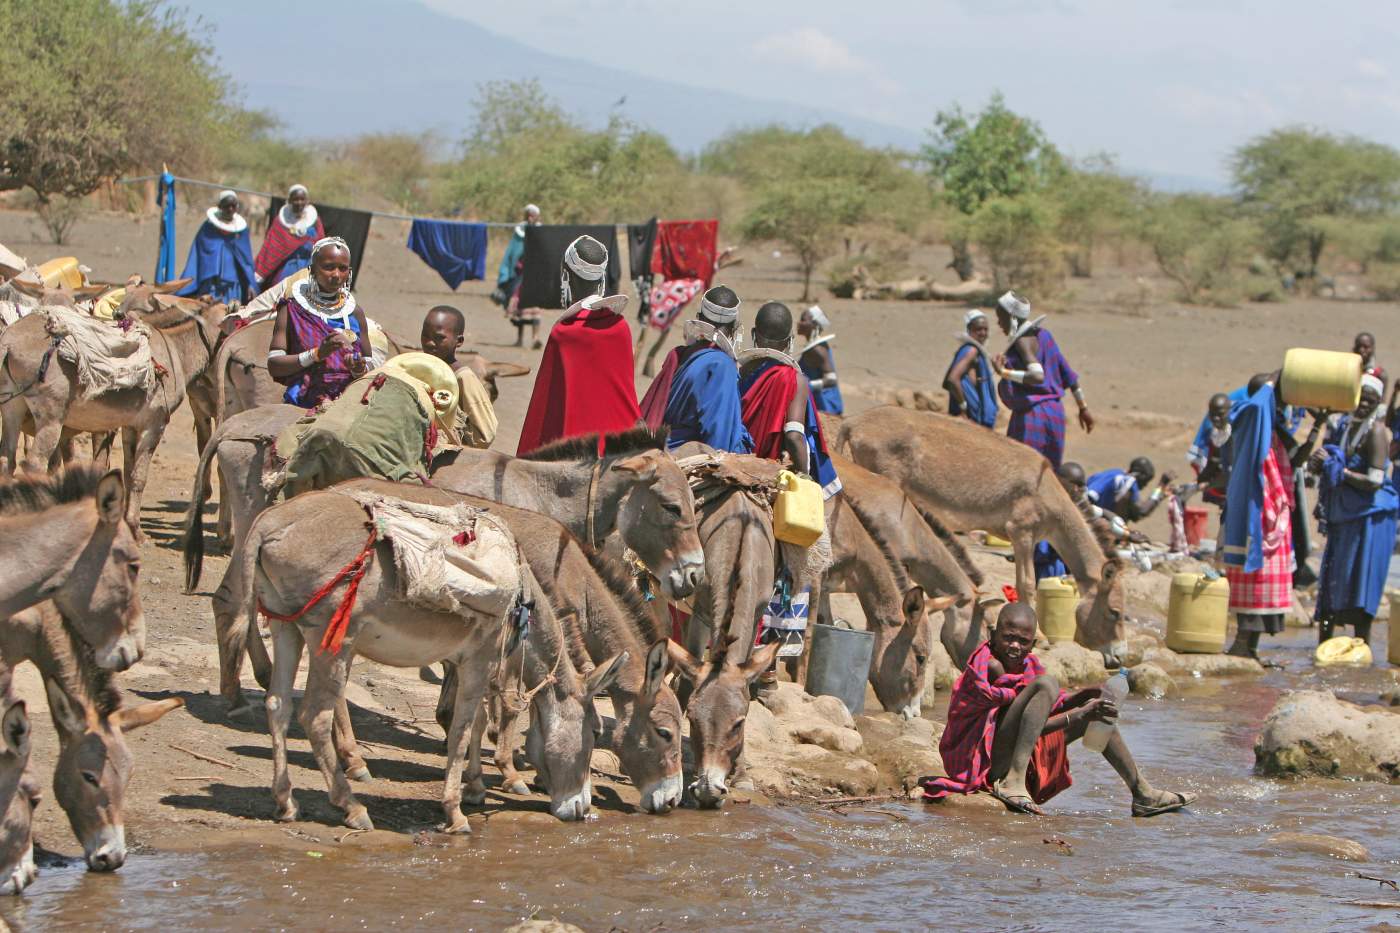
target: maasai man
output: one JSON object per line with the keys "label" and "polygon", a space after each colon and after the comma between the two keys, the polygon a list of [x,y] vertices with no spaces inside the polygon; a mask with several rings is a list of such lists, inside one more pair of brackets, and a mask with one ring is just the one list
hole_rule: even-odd
{"label": "maasai man", "polygon": [[1008,350],[997,359],[996,366],[1001,375],[998,391],[1002,400],[1012,412],[1007,435],[1039,451],[1057,468],[1062,462],[1065,448],[1065,414],[1062,400],[1065,388],[1070,388],[1078,407],[1078,421],[1086,432],[1092,432],[1095,422],[1086,405],[1076,374],[1061,352],[1048,329],[1041,326],[1044,316],[1030,320],[1031,304],[1009,291],[998,300],[997,315],[999,326],[1011,339]]}
{"label": "maasai man", "polygon": [[817,411],[840,415],[844,414],[844,404],[835,369],[831,343],[835,339],[835,334],[823,334],[830,329],[830,320],[819,306],[813,305],[801,314],[796,331],[806,342],[799,355],[799,363],[803,374],[808,380],[813,404]]}
{"label": "maasai man", "polygon": [[278,382],[287,386],[284,402],[310,409],[324,401],[336,399],[350,382],[365,372],[372,357],[365,314],[350,291],[351,265],[349,245],[341,238],[333,237],[321,240],[312,247],[310,277],[290,287],[289,294],[279,302],[268,357],[269,374]]}
{"label": "maasai man", "polygon": [[[977,647],[954,686],[939,748],[947,776],[922,779],[926,801],[938,800],[954,793],[989,792],[1013,812],[1042,814],[1039,806],[1072,785],[1066,746],[1082,737],[1090,722],[1114,723],[1119,715],[1115,704],[1095,687],[1068,693],[1062,690],[1033,652],[1037,622],[1034,611],[1027,603],[1008,603],[1000,612],[990,640]],[[1103,754],[1131,792],[1133,817],[1151,817],[1182,809],[1193,801],[1194,795],[1157,790],[1142,776],[1122,736],[1115,727]]]}
{"label": "maasai man", "polygon": [[627,303],[626,296],[603,297],[609,256],[606,246],[587,235],[577,238],[564,252],[561,275],[562,303],[568,309],[551,330],[524,421],[517,453],[522,456],[556,440],[597,432],[601,435],[631,429],[641,420],[635,390],[631,331],[622,313]]}
{"label": "maasai man", "polygon": [[209,208],[191,246],[186,266],[180,277],[191,279],[190,284],[176,294],[184,296],[211,296],[217,301],[227,303],[244,301],[253,294],[255,286],[255,268],[252,255],[247,221],[237,210],[239,203],[236,193],[230,190],[220,192],[217,206]]}
{"label": "maasai man", "polygon": [[1155,467],[1149,458],[1141,456],[1132,460],[1127,470],[1113,469],[1098,472],[1089,477],[1086,484],[1088,499],[1106,511],[1114,513],[1126,521],[1140,521],[1146,518],[1155,510],[1171,487],[1172,476],[1164,473],[1157,487],[1150,495],[1144,496],[1142,490],[1150,484],[1155,474]]}
{"label": "maasai man", "polygon": [[689,441],[697,441],[721,451],[748,453],[753,450],[753,440],[744,426],[738,384],[737,359],[739,298],[728,286],[715,285],[703,295],[697,317],[685,324],[685,344],[669,353],[660,374],[649,389],[643,403],[650,425],[657,410],[662,413],[655,423],[670,425],[668,448],[673,449]]}
{"label": "maasai man", "polygon": [[[1106,522],[1114,538],[1121,541],[1133,540],[1146,542],[1145,536],[1129,530],[1121,517],[1098,506],[1088,497],[1086,473],[1081,465],[1072,461],[1066,461],[1056,472],[1057,479],[1086,519],[1091,522]],[[1033,561],[1036,579],[1047,577],[1069,575],[1069,570],[1058,554],[1048,541],[1039,541],[1033,553]]]}
{"label": "maasai man", "polygon": [[1277,373],[1257,375],[1249,382],[1247,399],[1232,408],[1231,462],[1222,527],[1221,553],[1230,587],[1229,607],[1237,619],[1236,639],[1227,653],[1258,659],[1258,644],[1262,634],[1278,634],[1283,630],[1285,613],[1290,609],[1295,561],[1292,514],[1295,507],[1294,470],[1308,458],[1324,420],[1316,414],[1309,439],[1290,456],[1290,445],[1296,445],[1288,431],[1282,402],[1275,392]]}
{"label": "maasai man", "polygon": [[1230,462],[1232,456],[1230,448],[1231,429],[1230,416],[1233,405],[1232,397],[1224,393],[1217,393],[1209,399],[1207,413],[1188,452],[1188,459],[1196,475],[1197,481],[1202,488],[1204,501],[1215,505],[1223,511],[1225,504],[1225,492],[1228,481]]}
{"label": "maasai man", "polygon": [[1360,402],[1347,421],[1338,445],[1326,445],[1310,457],[1310,468],[1321,477],[1320,503],[1327,523],[1327,541],[1322,557],[1315,616],[1319,623],[1319,641],[1333,637],[1336,626],[1351,625],[1355,636],[1369,641],[1372,622],[1384,591],[1395,537],[1398,505],[1397,494],[1391,475],[1389,450],[1392,438],[1379,413],[1385,384],[1371,372],[1363,375]]}
{"label": "maasai man", "polygon": [[949,393],[948,413],[956,417],[960,416],[987,428],[995,427],[998,412],[997,391],[992,376],[992,360],[986,350],[986,342],[989,335],[989,324],[986,314],[979,309],[971,309],[964,315],[965,333],[959,336],[960,345],[945,376],[943,386]]}
{"label": "maasai man", "polygon": [[534,350],[540,348],[538,334],[540,318],[539,309],[520,309],[518,299],[519,288],[523,277],[523,267],[525,247],[525,227],[540,223],[540,208],[533,204],[527,204],[524,210],[523,221],[515,227],[499,268],[497,287],[491,297],[500,305],[517,330],[516,347],[522,347],[524,330],[527,324],[531,327]]}
{"label": "maasai man", "polygon": [[794,470],[815,480],[822,488],[824,497],[829,498],[841,490],[841,483],[832,464],[808,385],[797,363],[789,355],[793,342],[793,322],[790,310],[782,302],[770,301],[759,308],[752,331],[755,348],[740,355],[739,386],[744,426],[752,439],[754,455],[777,461],[786,452]]}
{"label": "maasai man", "polygon": [[324,236],[324,228],[314,205],[310,204],[308,188],[296,183],[288,191],[287,200],[274,217],[256,259],[256,273],[260,287],[265,290],[309,265],[311,248]]}
{"label": "maasai man", "polygon": [[462,423],[459,427],[460,439],[464,445],[480,449],[488,448],[496,435],[498,423],[489,391],[478,376],[469,366],[458,361],[456,352],[464,344],[466,323],[463,313],[453,306],[440,305],[429,310],[424,319],[420,333],[420,344],[423,351],[440,359],[451,367],[457,376]]}

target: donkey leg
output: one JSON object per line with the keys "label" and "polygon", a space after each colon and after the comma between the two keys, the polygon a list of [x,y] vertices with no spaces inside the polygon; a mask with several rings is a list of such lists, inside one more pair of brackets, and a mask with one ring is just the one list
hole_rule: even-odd
{"label": "donkey leg", "polygon": [[60,417],[40,419],[36,415],[36,428],[33,441],[24,460],[23,468],[27,471],[42,474],[47,473],[54,454],[60,445],[63,427]]}
{"label": "donkey leg", "polygon": [[128,487],[127,518],[139,541],[144,541],[144,533],[141,529],[140,521],[142,498],[148,477],[151,460],[168,421],[168,416],[161,418],[153,424],[148,424],[140,430],[133,449],[124,446],[124,458],[131,458],[130,483]]}
{"label": "donkey leg", "polygon": [[[228,705],[228,714],[231,719],[244,720],[251,717],[252,708],[245,698],[241,686],[241,672],[250,628],[256,624],[256,620],[240,623],[240,608],[243,602],[239,584],[241,572],[239,555],[235,554],[212,598],[220,672],[220,693]],[[275,677],[276,664],[274,660],[273,668]]]}
{"label": "donkey leg", "polygon": [[518,676],[510,675],[505,678],[501,689],[491,699],[491,704],[497,715],[497,733],[493,761],[501,775],[503,789],[512,794],[526,795],[530,793],[529,787],[516,768],[515,759],[521,714],[529,716],[529,709],[517,709],[507,697],[518,696],[522,687]]}
{"label": "donkey leg", "polygon": [[23,401],[13,400],[0,407],[0,472],[4,475],[12,475],[18,466],[17,459],[19,445],[23,432],[23,422],[26,409]]}
{"label": "donkey leg", "polygon": [[349,712],[347,699],[342,695],[336,705],[333,735],[337,756],[348,779],[357,782],[370,782],[372,778],[355,736]]}
{"label": "donkey leg", "polygon": [[1034,562],[1035,534],[1031,526],[1022,526],[1008,523],[1007,530],[1012,543],[1015,562],[1016,587],[1020,600],[1033,603],[1035,593]]}
{"label": "donkey leg", "polygon": [[468,740],[468,729],[481,705],[489,677],[490,664],[467,659],[467,663],[458,663],[457,684],[453,720],[448,734],[445,778],[442,802],[445,818],[444,831],[451,833],[470,833],[470,827],[465,815],[461,812],[463,759]]}
{"label": "donkey leg", "polygon": [[481,748],[489,717],[486,703],[482,703],[477,709],[473,722],[468,750],[468,758],[464,782],[463,796],[466,803],[473,805],[482,805],[485,801],[486,789],[482,774]]}
{"label": "donkey leg", "polygon": [[292,821],[298,818],[298,808],[291,794],[292,786],[287,763],[287,732],[292,713],[292,695],[295,676],[299,665],[304,643],[302,634],[296,624],[280,623],[274,627],[274,658],[272,684],[265,701],[273,754],[273,795],[276,806],[275,819],[279,821]]}
{"label": "donkey leg", "polygon": [[373,829],[373,824],[365,807],[356,799],[337,758],[333,735],[336,705],[343,696],[349,672],[350,651],[343,650],[333,657],[313,651],[300,718],[327,787],[331,803],[346,812],[344,823],[354,829]]}

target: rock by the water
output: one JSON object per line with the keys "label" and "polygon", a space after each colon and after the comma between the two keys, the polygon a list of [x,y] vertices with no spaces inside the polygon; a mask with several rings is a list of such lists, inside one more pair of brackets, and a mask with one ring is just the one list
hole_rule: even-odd
{"label": "rock by the water", "polygon": [[1340,837],[1322,834],[1287,832],[1270,837],[1269,844],[1350,861],[1366,861],[1370,859],[1369,853],[1365,846],[1356,841]]}
{"label": "rock by the water", "polygon": [[1143,663],[1127,669],[1130,691],[1135,695],[1155,699],[1160,699],[1177,692],[1177,685],[1170,675],[1154,664]]}
{"label": "rock by the water", "polygon": [[1036,655],[1045,666],[1047,674],[1055,678],[1062,687],[1069,687],[1101,684],[1108,678],[1108,672],[1103,663],[1102,655],[1073,642],[1063,642],[1036,649]]}
{"label": "rock by the water", "polygon": [[529,919],[505,928],[504,933],[583,933],[582,928],[562,921],[554,920]]}
{"label": "rock by the water", "polygon": [[945,772],[938,750],[938,743],[942,730],[940,725],[930,720],[918,718],[906,720],[894,713],[880,713],[856,718],[856,725],[864,741],[863,755],[873,762],[887,782],[906,790],[914,787],[919,778],[926,776],[944,776]]}
{"label": "rock by the water", "polygon": [[1263,673],[1265,669],[1259,662],[1251,658],[1224,654],[1191,654],[1179,653],[1160,645],[1145,651],[1143,662],[1153,664],[1170,673],[1209,676],[1255,675]]}
{"label": "rock by the water", "polygon": [[1400,784],[1400,712],[1381,706],[1365,707],[1339,700],[1330,691],[1309,691],[1289,692],[1282,696],[1266,718],[1255,744],[1256,767],[1267,775],[1311,774],[1340,778],[1357,778]]}

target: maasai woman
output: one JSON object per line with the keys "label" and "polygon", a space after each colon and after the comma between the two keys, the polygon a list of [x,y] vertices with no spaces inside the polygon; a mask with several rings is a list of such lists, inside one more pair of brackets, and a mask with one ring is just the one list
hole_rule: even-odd
{"label": "maasai woman", "polygon": [[237,211],[239,203],[236,193],[229,189],[220,192],[217,206],[209,208],[192,244],[185,268],[180,277],[192,279],[190,284],[176,294],[184,296],[208,295],[221,302],[244,301],[254,293],[255,273],[247,221]]}
{"label": "maasai woman", "polygon": [[1310,466],[1321,478],[1320,501],[1329,531],[1322,558],[1315,616],[1319,623],[1319,640],[1331,638],[1337,625],[1352,625],[1355,636],[1369,641],[1371,625],[1384,591],[1395,536],[1397,513],[1397,497],[1390,473],[1390,432],[1379,416],[1384,384],[1375,374],[1363,375],[1360,403],[1341,432],[1340,444],[1323,446],[1310,458]]}
{"label": "maasai woman", "polygon": [[275,380],[288,387],[284,397],[285,402],[308,409],[339,396],[348,384],[364,372],[372,355],[365,315],[348,287],[351,276],[350,250],[344,239],[333,237],[316,242],[311,251],[311,277],[290,287],[288,296],[278,303],[274,329],[268,356],[268,370]]}
{"label": "maasai woman", "polygon": [[1231,464],[1223,526],[1221,550],[1230,587],[1229,610],[1236,615],[1237,634],[1228,654],[1258,658],[1258,644],[1262,634],[1277,634],[1283,631],[1285,614],[1290,608],[1296,559],[1291,522],[1295,507],[1294,470],[1307,459],[1325,420],[1317,415],[1306,443],[1298,447],[1288,432],[1283,406],[1275,394],[1273,374],[1260,374],[1250,381],[1248,399],[1234,406],[1231,415]]}
{"label": "maasai woman", "polygon": [[964,315],[965,333],[959,336],[960,344],[942,384],[949,394],[949,415],[966,417],[974,423],[989,428],[995,427],[998,413],[997,393],[992,377],[992,361],[987,354],[985,345],[989,334],[989,324],[986,314],[979,309],[971,309]]}
{"label": "maasai woman", "polygon": [[1077,402],[1079,422],[1086,432],[1093,432],[1094,420],[1086,406],[1077,375],[1068,363],[1048,330],[1040,325],[1045,316],[1030,320],[1031,305],[1009,290],[997,301],[998,326],[1012,338],[1008,349],[994,364],[1001,374],[998,390],[1002,400],[1012,411],[1008,436],[1036,449],[1058,468],[1063,461],[1065,446],[1065,414],[1062,400],[1065,389],[1069,388]]}
{"label": "maasai woman", "polygon": [[256,271],[261,289],[267,289],[309,265],[311,249],[315,243],[324,237],[324,228],[314,205],[310,204],[308,190],[304,185],[296,184],[289,189],[286,202],[279,210],[269,226],[267,235],[257,255]]}
{"label": "maasai woman", "polygon": [[809,381],[812,403],[817,411],[840,415],[844,414],[844,404],[836,374],[831,343],[834,339],[835,334],[824,334],[830,327],[829,319],[819,306],[813,305],[801,314],[796,330],[807,342],[800,352],[799,361],[802,373]]}
{"label": "maasai woman", "polygon": [[517,347],[523,346],[523,332],[527,324],[532,328],[533,349],[541,349],[538,335],[540,320],[539,308],[520,309],[519,304],[519,291],[523,276],[523,267],[525,247],[525,230],[527,226],[540,224],[540,208],[533,204],[528,204],[524,210],[524,220],[514,228],[511,239],[499,268],[497,287],[492,296],[501,306],[517,331]]}

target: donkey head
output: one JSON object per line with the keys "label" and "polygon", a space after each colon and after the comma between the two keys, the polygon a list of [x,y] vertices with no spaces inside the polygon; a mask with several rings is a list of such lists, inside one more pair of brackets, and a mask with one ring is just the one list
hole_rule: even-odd
{"label": "donkey head", "polygon": [[619,510],[618,527],[623,543],[634,551],[657,578],[664,596],[681,600],[691,595],[704,579],[704,555],[697,528],[694,498],[685,474],[671,456],[660,450],[650,450],[615,461],[608,471],[624,478],[630,485]]}

